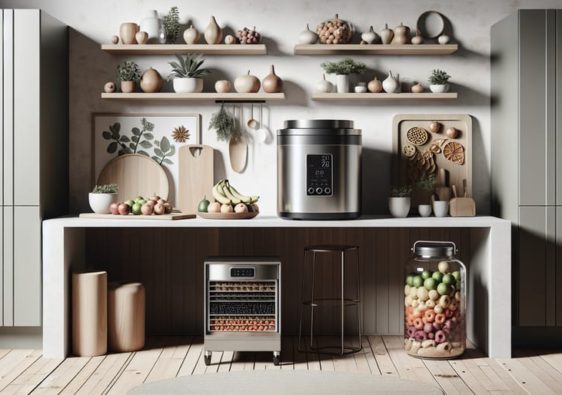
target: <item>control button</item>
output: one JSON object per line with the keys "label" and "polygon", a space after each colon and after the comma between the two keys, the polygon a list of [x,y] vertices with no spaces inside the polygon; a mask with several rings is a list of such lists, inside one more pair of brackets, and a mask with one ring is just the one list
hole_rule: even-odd
{"label": "control button", "polygon": [[321,195],[323,191],[321,187],[317,187],[316,190],[316,194]]}
{"label": "control button", "polygon": [[325,188],[324,189],[324,194],[329,195],[331,195],[331,188],[327,187]]}
{"label": "control button", "polygon": [[307,191],[309,195],[313,195],[315,191],[313,187],[309,187]]}

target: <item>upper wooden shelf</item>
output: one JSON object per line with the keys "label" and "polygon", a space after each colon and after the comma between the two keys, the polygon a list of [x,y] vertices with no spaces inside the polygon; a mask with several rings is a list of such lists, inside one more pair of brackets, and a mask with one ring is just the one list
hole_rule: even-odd
{"label": "upper wooden shelf", "polygon": [[294,51],[294,55],[338,55],[351,53],[358,54],[381,55],[450,55],[458,50],[458,44],[448,44],[444,45],[438,44],[422,44],[418,45],[408,44],[401,45],[383,44],[310,44],[306,45],[296,45]]}
{"label": "upper wooden shelf", "polygon": [[105,99],[140,100],[164,100],[197,101],[225,101],[248,102],[279,101],[285,99],[285,93],[233,93],[215,93],[211,92],[195,93],[177,93],[169,92],[149,93],[135,92],[133,93],[102,93],[100,98]]}
{"label": "upper wooden shelf", "polygon": [[194,44],[190,45],[186,44],[134,44],[130,45],[120,44],[102,44],[101,49],[109,53],[127,55],[170,55],[189,52],[206,54],[207,55],[266,55],[267,49],[265,44],[234,44],[230,45],[224,44]]}
{"label": "upper wooden shelf", "polygon": [[426,92],[424,93],[317,93],[313,94],[312,99],[318,101],[326,101],[330,100],[335,101],[397,101],[404,100],[415,101],[450,100],[454,100],[458,98],[457,92],[437,93]]}

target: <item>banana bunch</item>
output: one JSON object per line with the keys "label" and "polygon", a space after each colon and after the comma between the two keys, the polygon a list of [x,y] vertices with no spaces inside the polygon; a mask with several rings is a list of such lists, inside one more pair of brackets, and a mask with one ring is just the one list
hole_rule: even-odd
{"label": "banana bunch", "polygon": [[259,199],[259,196],[248,196],[244,195],[239,192],[230,184],[228,180],[220,180],[212,189],[212,194],[215,200],[221,204],[225,204],[236,205],[242,203],[249,205],[256,203]]}

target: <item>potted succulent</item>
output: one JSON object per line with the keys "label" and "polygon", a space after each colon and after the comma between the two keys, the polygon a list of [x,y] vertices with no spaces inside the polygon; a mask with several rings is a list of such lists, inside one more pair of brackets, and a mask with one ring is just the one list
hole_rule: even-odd
{"label": "potted succulent", "polygon": [[118,65],[117,69],[118,75],[118,79],[120,82],[121,91],[124,93],[129,93],[134,92],[136,87],[136,83],[140,80],[140,68],[135,62],[131,61],[124,61]]}
{"label": "potted succulent", "polygon": [[434,192],[435,186],[435,176],[432,174],[424,174],[423,175],[416,184],[416,192],[419,197],[419,201],[427,202],[426,203],[418,205],[418,211],[421,217],[429,217],[432,211],[431,198]]}
{"label": "potted succulent", "polygon": [[349,92],[349,74],[360,74],[366,71],[366,65],[363,63],[354,61],[353,59],[348,58],[337,62],[325,62],[321,64],[321,66],[327,74],[336,74],[336,87],[337,93],[345,93]]}
{"label": "potted succulent", "polygon": [[434,69],[431,75],[428,80],[430,84],[429,89],[434,93],[446,93],[449,89],[448,80],[452,77],[445,72],[444,70]]}
{"label": "potted succulent", "polygon": [[91,193],[89,193],[89,204],[93,212],[99,214],[110,214],[110,207],[112,204],[117,202],[118,196],[117,194],[118,188],[116,184],[109,184],[105,185],[96,185]]}
{"label": "potted succulent", "polygon": [[178,62],[171,62],[169,63],[172,68],[172,72],[167,79],[173,79],[173,88],[176,93],[200,93],[203,89],[203,81],[202,77],[210,73],[210,70],[201,67],[205,60],[201,55],[195,54],[187,54],[186,56],[176,55]]}
{"label": "potted succulent", "polygon": [[402,218],[407,217],[410,210],[412,186],[408,185],[403,185],[401,186],[396,186],[391,189],[391,195],[389,199],[389,208],[391,215],[398,218]]}

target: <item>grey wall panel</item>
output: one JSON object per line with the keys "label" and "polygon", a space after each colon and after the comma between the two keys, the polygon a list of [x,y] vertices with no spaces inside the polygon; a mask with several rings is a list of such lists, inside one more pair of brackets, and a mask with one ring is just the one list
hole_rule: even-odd
{"label": "grey wall panel", "polygon": [[546,11],[542,10],[525,10],[519,12],[519,31],[520,49],[519,64],[520,72],[519,76],[520,96],[519,160],[518,162],[520,178],[519,195],[519,204],[524,205],[547,205],[547,178],[546,171],[548,166],[555,166],[554,158],[547,156],[545,150],[547,142],[546,101],[546,36],[547,32]]}
{"label": "grey wall panel", "polygon": [[3,291],[2,295],[3,313],[3,326],[13,326],[14,322],[14,303],[13,305],[14,287],[13,281],[14,275],[14,240],[13,236],[14,220],[14,210],[13,206],[2,207],[3,215],[3,247],[2,251],[3,255]]}
{"label": "grey wall panel", "polygon": [[556,292],[556,326],[562,326],[562,289],[559,287],[562,283],[562,207],[556,207],[556,236],[555,240],[556,266]]}
{"label": "grey wall panel", "polygon": [[[545,155],[545,205],[556,205],[556,186],[557,182],[556,177],[556,97],[557,94],[556,89],[556,67],[557,45],[556,35],[557,29],[555,10],[547,10],[546,15],[545,55],[545,72],[546,76],[545,91],[546,96],[545,117],[545,139],[546,143],[544,147]],[[540,108],[535,109],[540,113]]]}
{"label": "grey wall panel", "polygon": [[556,171],[557,176],[556,185],[556,205],[562,205],[562,10],[556,10],[556,17],[557,22],[556,31],[556,44],[557,48],[556,55],[556,121]]}
{"label": "grey wall panel", "polygon": [[13,126],[13,99],[14,85],[13,74],[14,70],[13,63],[13,10],[4,10],[3,15],[3,117],[3,149],[2,154],[3,170],[2,174],[3,188],[3,205],[13,205]]}

